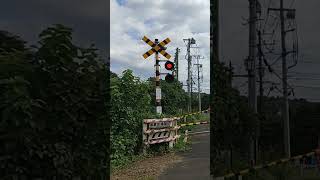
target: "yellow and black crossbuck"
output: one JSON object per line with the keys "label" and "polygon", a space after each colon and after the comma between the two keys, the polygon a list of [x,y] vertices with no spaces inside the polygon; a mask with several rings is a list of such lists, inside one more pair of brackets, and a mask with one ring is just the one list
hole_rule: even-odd
{"label": "yellow and black crossbuck", "polygon": [[144,54],[143,55],[143,56],[145,59],[149,57],[151,55],[156,52],[160,52],[162,55],[168,59],[172,58],[171,57],[171,55],[167,53],[164,49],[164,46],[171,42],[172,41],[168,38],[167,38],[158,44],[156,44],[150,40],[150,39],[145,36],[144,36],[142,40],[152,47],[152,49],[151,49]]}

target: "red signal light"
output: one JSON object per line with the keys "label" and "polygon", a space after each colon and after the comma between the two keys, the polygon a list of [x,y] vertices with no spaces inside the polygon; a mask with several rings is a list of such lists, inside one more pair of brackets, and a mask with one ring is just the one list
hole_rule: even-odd
{"label": "red signal light", "polygon": [[168,61],[165,63],[165,68],[168,70],[172,70],[174,68],[174,64],[172,62]]}

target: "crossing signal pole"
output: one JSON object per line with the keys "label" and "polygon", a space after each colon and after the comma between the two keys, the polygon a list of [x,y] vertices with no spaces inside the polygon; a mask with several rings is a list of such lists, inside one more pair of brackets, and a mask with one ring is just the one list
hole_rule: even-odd
{"label": "crossing signal pole", "polygon": [[[156,111],[158,114],[162,114],[161,98],[161,94],[160,79],[160,72],[159,57],[158,52],[156,52],[155,57],[155,69],[156,67],[155,73],[155,77],[156,93]],[[159,43],[157,38],[156,40],[155,38],[155,44],[157,45]]]}
{"label": "crossing signal pole", "polygon": [[[152,47],[150,50],[143,54],[143,57],[146,59],[154,53],[155,53],[155,75],[156,95],[155,99],[156,109],[157,114],[162,114],[161,98],[161,94],[160,79],[161,79],[160,74],[161,76],[160,69],[160,64],[159,64],[161,60],[159,58],[159,53],[161,54],[168,59],[172,58],[171,57],[171,55],[166,52],[164,46],[168,44],[170,41],[170,39],[168,38],[163,41],[159,43],[158,39],[154,39],[156,40],[153,42],[145,36],[144,36],[142,40]],[[171,82],[173,81],[173,75],[167,73],[166,78],[165,76],[166,81]],[[165,67],[170,69],[174,68],[174,66],[172,62],[168,61],[166,61],[170,63],[166,63]]]}

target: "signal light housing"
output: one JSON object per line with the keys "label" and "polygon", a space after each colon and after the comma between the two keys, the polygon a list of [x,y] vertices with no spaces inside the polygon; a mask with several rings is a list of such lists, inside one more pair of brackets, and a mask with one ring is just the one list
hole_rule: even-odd
{"label": "signal light housing", "polygon": [[168,70],[173,70],[174,68],[174,63],[170,61],[167,61],[165,64],[165,68]]}
{"label": "signal light housing", "polygon": [[173,75],[168,73],[165,77],[165,81],[169,83],[173,82],[174,80],[174,76]]}

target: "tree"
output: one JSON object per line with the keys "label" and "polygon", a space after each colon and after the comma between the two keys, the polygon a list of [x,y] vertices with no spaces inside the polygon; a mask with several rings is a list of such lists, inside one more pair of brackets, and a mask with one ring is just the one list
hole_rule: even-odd
{"label": "tree", "polygon": [[[19,179],[43,178],[69,179],[73,177],[91,177],[97,179],[105,178],[108,169],[108,121],[106,121],[106,80],[107,70],[95,51],[94,47],[84,48],[79,48],[72,43],[72,30],[62,25],[56,25],[45,30],[40,34],[39,47],[35,48],[31,60],[18,55],[22,53],[12,52],[17,61],[12,61],[16,67],[21,67],[21,75],[13,74],[11,78],[2,79],[1,90],[2,95],[1,108],[1,132],[4,144],[1,148],[2,158],[0,176],[9,179],[16,177]],[[15,65],[20,62],[28,66],[24,67]],[[3,62],[6,58],[1,58]]]}
{"label": "tree", "polygon": [[225,168],[231,168],[229,167],[224,167],[225,163],[224,154],[228,153],[230,155],[233,151],[244,152],[248,152],[248,139],[255,135],[254,130],[256,126],[257,116],[248,107],[246,99],[242,98],[237,90],[231,87],[231,80],[230,71],[223,63],[215,62],[213,72],[214,72],[212,81],[214,81],[213,97],[211,104],[211,109],[212,113],[210,126],[213,136],[211,136],[211,163],[217,165],[210,168],[213,174],[220,173]]}
{"label": "tree", "polygon": [[126,162],[130,160],[132,156],[136,154],[140,151],[142,143],[142,125],[143,119],[148,118],[150,114],[150,106],[151,98],[148,93],[149,88],[147,83],[141,82],[139,78],[138,78],[133,75],[131,70],[127,70],[123,72],[121,77],[114,75],[111,79],[111,118],[112,122],[111,137],[112,146],[111,147],[111,161],[112,165],[116,166],[121,165]]}
{"label": "tree", "polygon": [[27,50],[26,46],[25,45],[26,42],[22,40],[19,36],[14,35],[7,31],[0,31],[0,51],[2,53],[7,53],[19,51],[23,51]]}
{"label": "tree", "polygon": [[[169,83],[164,80],[160,80],[162,96],[161,102],[163,110],[163,114],[170,115],[176,115],[184,113],[188,112],[187,111],[187,106],[186,106],[188,98],[187,94],[183,88],[182,84],[179,81],[175,80],[173,82]],[[152,98],[151,99],[151,107],[150,111],[155,113],[155,79],[152,77],[147,80],[149,87],[149,93]]]}

